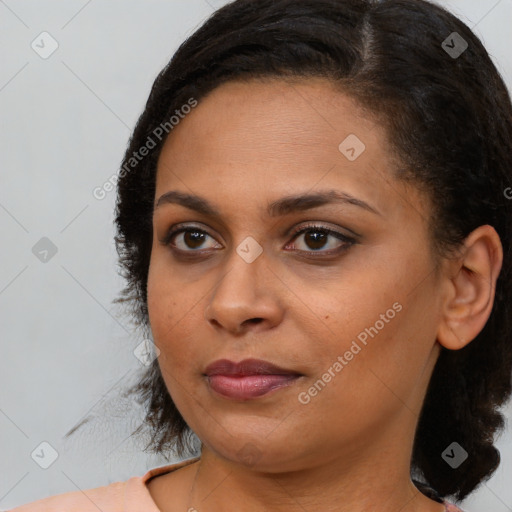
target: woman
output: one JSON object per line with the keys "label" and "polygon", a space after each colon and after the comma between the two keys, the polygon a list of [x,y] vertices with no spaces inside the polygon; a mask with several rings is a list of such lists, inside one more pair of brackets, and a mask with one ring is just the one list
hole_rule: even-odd
{"label": "woman", "polygon": [[505,424],[498,407],[509,397],[512,360],[510,319],[511,275],[512,107],[507,89],[480,41],[460,20],[434,4],[419,0],[237,0],[218,11],[184,43],[158,77],[132,136],[119,174],[116,242],[127,286],[119,301],[129,301],[141,327],[153,338],[159,356],[134,391],[148,406],[146,422],[153,431],[151,448],[159,453],[188,451],[191,432],[202,442],[199,455],[105,487],[51,497],[14,509],[18,512],[46,510],[245,511],[310,511],[449,512],[499,467],[499,455],[492,438]]}

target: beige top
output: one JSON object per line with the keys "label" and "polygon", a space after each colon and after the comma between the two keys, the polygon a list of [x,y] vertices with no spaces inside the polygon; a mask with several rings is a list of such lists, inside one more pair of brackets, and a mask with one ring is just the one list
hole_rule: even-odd
{"label": "beige top", "polygon": [[[133,477],[126,481],[113,483],[109,485],[82,491],[74,491],[45,498],[11,509],[5,512],[134,512],[161,512],[153,500],[146,485],[151,478],[173,471],[197,461],[201,457],[197,457],[177,463],[151,469],[141,477]],[[444,502],[446,512],[464,512],[452,504]]]}
{"label": "beige top", "polygon": [[100,511],[105,512],[161,512],[153,500],[146,485],[151,478],[173,471],[197,461],[199,457],[151,469],[141,477],[133,477],[126,481],[113,483],[109,485],[81,491],[74,491],[45,498],[9,510],[6,512],[96,512]]}

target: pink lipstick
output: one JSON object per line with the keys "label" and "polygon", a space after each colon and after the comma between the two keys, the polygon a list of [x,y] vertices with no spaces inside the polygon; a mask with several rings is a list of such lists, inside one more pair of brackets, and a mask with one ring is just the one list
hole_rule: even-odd
{"label": "pink lipstick", "polygon": [[285,387],[291,384],[302,375],[295,371],[278,367],[266,361],[257,359],[246,359],[238,363],[223,359],[214,362],[205,369],[204,373],[207,377],[208,384],[212,390],[226,398],[238,400],[248,400],[266,395],[272,391]]}

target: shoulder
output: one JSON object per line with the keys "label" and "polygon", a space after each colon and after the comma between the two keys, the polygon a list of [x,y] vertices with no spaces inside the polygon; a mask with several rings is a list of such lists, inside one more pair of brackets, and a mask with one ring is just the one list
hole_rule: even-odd
{"label": "shoulder", "polygon": [[159,475],[164,475],[198,460],[198,458],[148,470],[143,476],[135,476],[125,481],[119,481],[108,485],[90,489],[69,492],[52,496],[28,503],[4,512],[97,512],[123,512],[144,510],[144,512],[160,512],[150,494],[146,484],[152,478]]}
{"label": "shoulder", "polygon": [[123,509],[123,497],[126,487],[127,482],[117,482],[109,485],[96,488],[65,493],[52,496],[28,503],[7,511],[8,512],[51,512],[59,510],[71,510],[83,512],[98,512],[98,508],[106,512],[121,512]]}
{"label": "shoulder", "polygon": [[138,476],[122,482],[116,482],[108,485],[90,489],[69,492],[52,496],[35,501],[10,509],[5,512],[61,512],[65,511],[74,512],[116,512],[126,512],[134,507],[148,512],[159,512],[147,491],[142,478]]}

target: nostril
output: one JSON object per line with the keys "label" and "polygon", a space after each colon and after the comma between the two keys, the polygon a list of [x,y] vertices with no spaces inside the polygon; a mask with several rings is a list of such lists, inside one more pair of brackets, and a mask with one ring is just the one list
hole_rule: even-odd
{"label": "nostril", "polygon": [[250,319],[244,322],[244,324],[249,322],[252,323],[258,324],[262,322],[264,320],[261,318],[252,318],[254,319]]}

